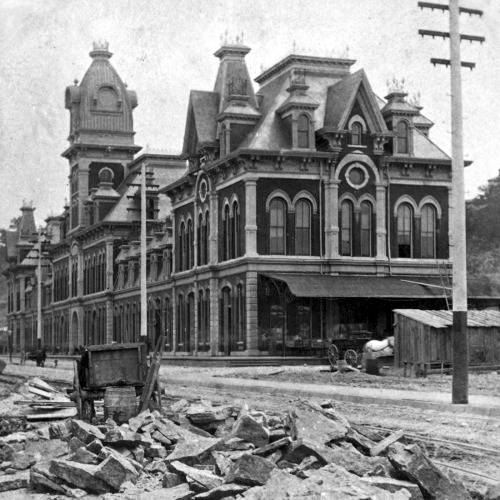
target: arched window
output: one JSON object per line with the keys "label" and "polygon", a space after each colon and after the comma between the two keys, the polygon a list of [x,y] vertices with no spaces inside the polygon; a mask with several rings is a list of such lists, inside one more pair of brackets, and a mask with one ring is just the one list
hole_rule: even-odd
{"label": "arched window", "polygon": [[173,336],[172,327],[172,314],[170,300],[167,296],[164,302],[164,327],[166,334],[166,348],[169,352],[173,349],[172,340]]}
{"label": "arched window", "polygon": [[230,208],[227,203],[224,208],[223,234],[223,260],[230,260],[230,249],[231,245],[230,230]]}
{"label": "arched window", "polygon": [[436,258],[436,211],[435,207],[429,204],[423,206],[421,213],[421,258]]}
{"label": "arched window", "polygon": [[210,211],[206,210],[205,215],[205,219],[203,228],[204,236],[204,263],[207,264],[209,263],[209,237],[210,233],[209,228],[209,212]]}
{"label": "arched window", "polygon": [[186,334],[185,327],[185,314],[184,299],[183,295],[178,295],[177,306],[177,341],[180,347],[184,347],[185,338]]}
{"label": "arched window", "polygon": [[298,148],[310,148],[310,142],[309,138],[310,132],[310,121],[308,115],[302,114],[298,117],[297,126],[297,144]]}
{"label": "arched window", "polygon": [[269,207],[270,211],[270,253],[283,255],[285,254],[286,218],[286,208],[284,200],[280,198],[274,198],[270,203]]}
{"label": "arched window", "polygon": [[361,123],[357,122],[353,122],[351,128],[351,145],[362,145],[362,137],[363,129]]}
{"label": "arched window", "polygon": [[348,256],[352,255],[352,251],[353,217],[353,203],[349,200],[344,200],[341,205],[341,255]]}
{"label": "arched window", "polygon": [[185,239],[185,223],[181,221],[179,232],[179,244],[178,259],[179,267],[178,271],[183,271],[184,269],[185,253],[184,245]]}
{"label": "arched window", "polygon": [[199,290],[198,295],[198,350],[204,350],[205,336],[205,323],[204,319],[205,315],[204,304],[204,294],[203,290]]}
{"label": "arched window", "polygon": [[204,238],[203,224],[203,220],[202,213],[199,213],[198,217],[197,232],[197,244],[198,242],[197,249],[197,262],[198,266],[205,264],[203,260]]}
{"label": "arched window", "polygon": [[413,237],[413,211],[411,206],[407,203],[403,203],[398,207],[397,216],[397,235],[398,257],[407,258],[411,258],[413,255],[413,247],[412,243]]}
{"label": "arched window", "polygon": [[232,240],[233,244],[232,253],[232,257],[236,258],[240,256],[240,216],[238,202],[234,200],[232,207],[233,216],[232,225]]}
{"label": "arched window", "polygon": [[240,345],[245,342],[245,309],[243,289],[243,285],[239,284],[237,287],[236,302],[235,320],[236,330],[236,335],[237,341]]}
{"label": "arched window", "polygon": [[361,204],[360,230],[361,250],[361,256],[372,256],[372,207],[371,203],[367,201],[363,201]]}
{"label": "arched window", "polygon": [[397,125],[397,153],[406,154],[410,153],[409,152],[408,129],[408,124],[404,121],[400,121]]}
{"label": "arched window", "polygon": [[301,198],[296,204],[295,209],[295,255],[311,255],[311,207],[309,202]]}
{"label": "arched window", "polygon": [[194,330],[195,322],[195,318],[194,314],[195,308],[195,296],[193,292],[188,294],[185,312],[186,310],[185,327],[186,332],[185,339],[185,343],[184,350],[189,353],[194,345],[195,328]]}
{"label": "arched window", "polygon": [[187,226],[187,239],[186,248],[187,258],[186,256],[187,262],[187,269],[191,269],[194,264],[194,237],[193,224],[192,219],[189,219]]}

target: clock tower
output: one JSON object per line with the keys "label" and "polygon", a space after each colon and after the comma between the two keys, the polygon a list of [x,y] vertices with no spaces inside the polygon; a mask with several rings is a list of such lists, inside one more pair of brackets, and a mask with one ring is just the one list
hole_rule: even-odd
{"label": "clock tower", "polygon": [[116,188],[125,178],[127,165],[141,148],[134,144],[133,118],[132,113],[137,104],[137,97],[135,92],[128,89],[110,62],[113,53],[109,52],[107,42],[94,43],[90,56],[93,61],[80,84],[76,79],[74,85],[68,86],[65,93],[65,106],[70,112],[70,131],[68,139],[70,146],[61,154],[69,160],[70,210],[69,233],[88,226],[90,221],[86,209],[86,203],[92,190],[98,187],[102,173],[112,171],[112,187]]}

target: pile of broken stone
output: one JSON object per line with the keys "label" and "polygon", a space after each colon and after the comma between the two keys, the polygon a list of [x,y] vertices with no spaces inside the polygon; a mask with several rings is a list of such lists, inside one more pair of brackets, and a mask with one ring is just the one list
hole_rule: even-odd
{"label": "pile of broken stone", "polygon": [[[188,499],[237,499],[331,498],[370,499],[467,499],[471,497],[461,482],[444,474],[431,462],[417,445],[405,446],[402,431],[385,437],[360,426],[353,426],[336,410],[331,402],[304,401],[291,410],[276,415],[229,405],[215,406],[205,401],[192,403],[182,400],[159,412],[145,411],[120,426],[110,419],[101,425],[94,425],[75,419],[54,423],[36,433],[36,437],[65,443],[56,454],[45,453],[34,460],[26,459],[29,468],[29,486],[34,489],[78,497],[91,493],[113,497],[116,492],[122,498],[138,498],[175,500]],[[0,446],[0,453],[4,461],[1,468],[5,475],[16,466],[15,462],[23,452],[4,441]]]}

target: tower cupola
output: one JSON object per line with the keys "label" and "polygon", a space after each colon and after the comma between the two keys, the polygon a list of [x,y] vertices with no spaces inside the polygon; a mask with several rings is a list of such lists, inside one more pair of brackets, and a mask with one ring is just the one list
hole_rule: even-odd
{"label": "tower cupola", "polygon": [[98,190],[103,172],[112,172],[111,184],[105,187],[112,193],[125,178],[127,165],[141,148],[134,144],[133,111],[138,103],[136,93],[128,88],[110,62],[112,55],[107,41],[94,42],[90,55],[92,62],[80,83],[76,79],[73,85],[67,87],[65,94],[65,107],[70,111],[70,132],[68,138],[70,145],[62,155],[70,161],[70,230],[84,227],[93,223],[85,207],[91,194]]}

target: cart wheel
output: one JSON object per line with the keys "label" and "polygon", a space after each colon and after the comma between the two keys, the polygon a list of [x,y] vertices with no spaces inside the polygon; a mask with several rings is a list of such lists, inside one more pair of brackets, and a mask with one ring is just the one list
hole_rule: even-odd
{"label": "cart wheel", "polygon": [[93,417],[95,416],[95,413],[93,400],[89,400],[87,399],[82,402],[82,420],[89,422],[91,422]]}
{"label": "cart wheel", "polygon": [[344,359],[349,366],[353,367],[357,367],[357,364],[358,356],[354,350],[352,349],[347,349],[344,354]]}
{"label": "cart wheel", "polygon": [[335,344],[331,344],[328,349],[328,351],[327,356],[331,366],[332,371],[334,367],[336,367],[338,361],[339,355],[338,349]]}

